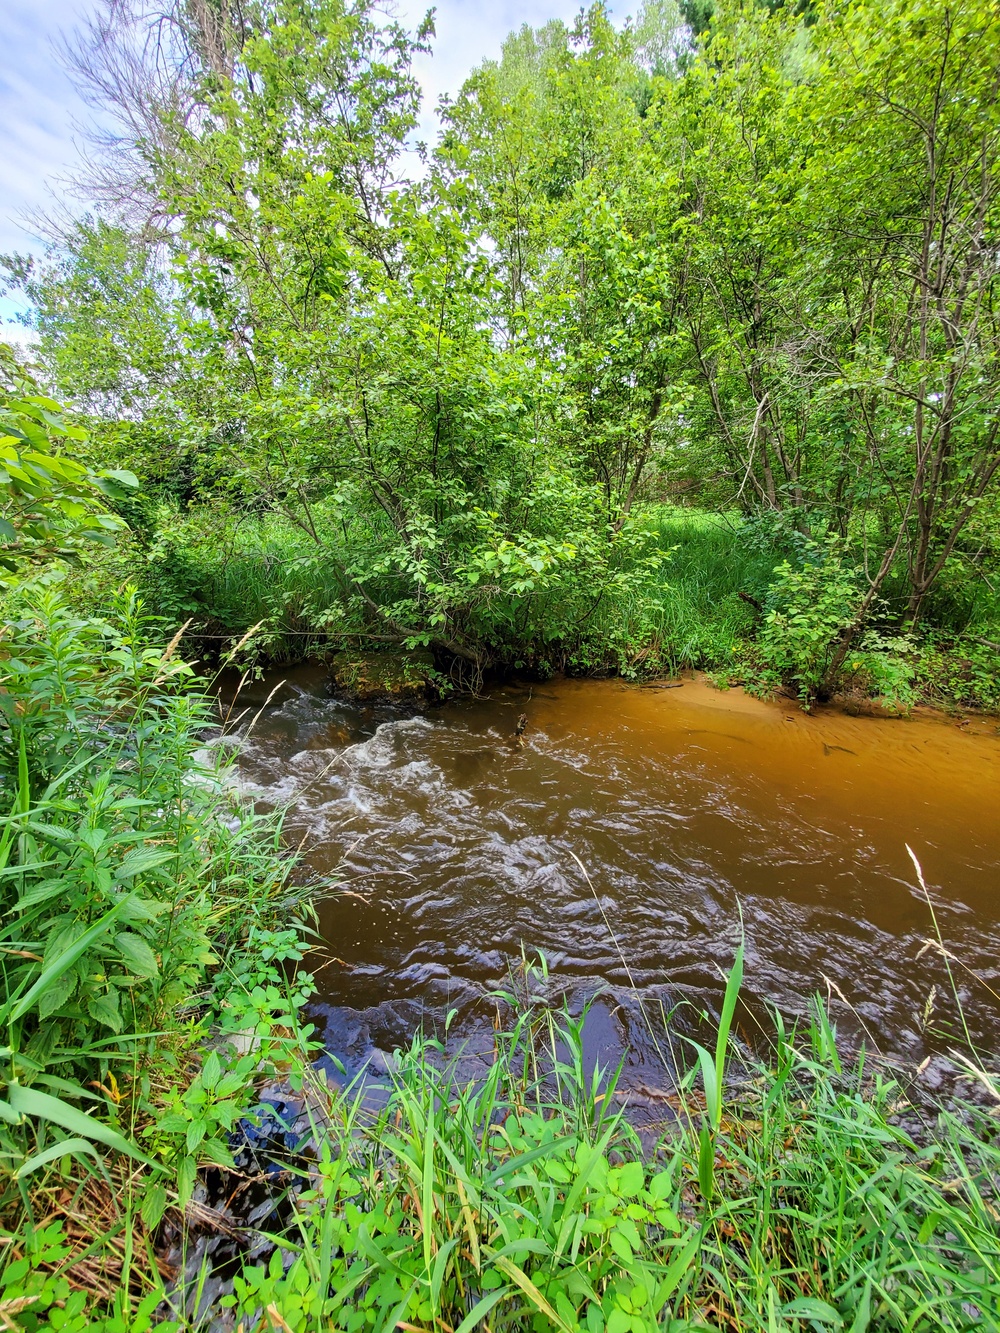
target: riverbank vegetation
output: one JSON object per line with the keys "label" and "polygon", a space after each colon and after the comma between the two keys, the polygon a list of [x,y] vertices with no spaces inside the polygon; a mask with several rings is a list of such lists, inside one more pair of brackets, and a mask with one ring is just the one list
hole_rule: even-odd
{"label": "riverbank vegetation", "polygon": [[848,691],[908,703],[923,694],[991,708],[997,701],[1000,421],[996,306],[997,24],[994,6],[969,0],[870,7],[646,4],[626,23],[595,4],[575,22],[520,30],[441,107],[438,142],[413,148],[419,92],[410,61],[432,43],[432,20],[411,34],[364,2],[272,0],[249,6],[110,4],[69,46],[76,77],[111,126],[78,185],[93,211],[60,224],[48,259],[7,258],[9,278],[30,298],[44,375],[89,426],[91,457],[137,473],[141,492],[118,503],[131,535],[96,591],[132,576],[151,609],[221,645],[258,624],[261,651],[288,658],[319,644],[431,649],[444,679],[474,684],[489,669],[662,671],[693,665],[810,700]]}
{"label": "riverbank vegetation", "polygon": [[[168,1206],[183,1209],[195,1188],[197,1170],[231,1161],[227,1138],[269,1064],[284,1062],[289,1037],[276,1036],[309,980],[286,986],[272,958],[299,958],[304,890],[292,889],[277,827],[234,803],[210,762],[198,759],[205,728],[218,722],[202,688],[172,646],[155,645],[135,592],[125,592],[104,620],[77,617],[65,606],[56,586],[45,580],[18,591],[8,603],[0,724],[0,770],[4,796],[0,827],[3,1086],[0,1092],[0,1213],[5,1231],[0,1306],[8,1327],[136,1329],[134,1305],[152,1310],[162,1296],[162,1281],[148,1240]],[[261,1047],[253,1055],[232,1053],[224,1073],[210,1045],[234,1029],[255,1035]]]}
{"label": "riverbank vegetation", "polygon": [[[227,1317],[244,1330],[551,1328],[640,1333],[656,1328],[920,1330],[992,1327],[1000,1278],[995,1121],[973,1101],[910,1113],[905,1088],[867,1060],[845,1069],[823,1010],[794,1034],[777,1022],[766,1054],[728,1082],[738,965],[711,1053],[675,1038],[662,1138],[651,1147],[614,1107],[614,1077],[584,1073],[577,1020],[511,1004],[482,1077],[464,1086],[430,1037],[400,1056],[383,1111],[317,1080],[306,1020],[308,907],[275,822],[241,806],[217,761],[220,717],[203,680],[189,664],[372,649],[430,653],[439,688],[477,688],[488,671],[665,673],[698,666],[759,693],[792,690],[805,705],[839,695],[990,708],[1000,705],[1000,349],[996,311],[1000,17],[986,0],[857,0],[851,6],[645,3],[629,22],[594,4],[574,22],[520,30],[441,107],[437,143],[413,147],[419,95],[411,61],[433,41],[431,17],[412,34],[367,0],[106,1],[66,52],[105,129],[79,188],[91,211],[53,219],[47,258],[5,257],[5,274],[31,300],[35,364],[0,356],[0,678],[0,862],[3,1078],[0,1113],[0,1321],[12,1329],[197,1329]],[[282,1167],[271,1235],[250,1237],[205,1200],[250,1188],[233,1155],[253,1132],[260,1087],[277,1081],[313,1124]],[[234,1233],[225,1286],[186,1262],[199,1226]],[[969,1076],[996,1102],[996,1078],[969,1052]],[[270,1182],[279,1149],[268,1141],[259,1174]],[[169,1229],[182,1237],[179,1265],[164,1256]]]}
{"label": "riverbank vegetation", "polygon": [[[164,646],[161,622],[152,622],[132,586],[105,600],[103,617],[76,614],[62,595],[66,564],[93,541],[113,537],[124,525],[106,506],[136,484],[125,470],[98,471],[73,456],[85,437],[14,363],[4,362],[0,394],[3,463],[4,627],[0,650],[0,1060],[0,1317],[7,1328],[136,1330],[150,1327],[164,1288],[151,1238],[168,1207],[184,1211],[195,1193],[199,1169],[231,1163],[228,1136],[275,1060],[285,1065],[305,1034],[287,1025],[309,991],[308,976],[286,983],[277,964],[302,958],[304,888],[292,888],[278,821],[260,818],[231,795],[204,739],[219,732],[218,705],[178,652],[179,634]],[[228,1052],[224,1070],[213,1044],[237,1031],[256,1049]]]}
{"label": "riverbank vegetation", "polygon": [[765,1064],[744,1067],[745,1084],[734,1099],[723,1098],[721,1066],[728,1054],[725,1030],[714,1055],[703,1052],[706,1097],[691,1094],[690,1081],[662,1097],[666,1138],[649,1154],[614,1099],[615,1079],[587,1069],[580,1021],[542,1006],[522,1009],[512,1031],[501,1033],[478,1082],[463,1084],[442,1060],[439,1043],[419,1039],[399,1056],[391,1097],[381,1114],[366,1112],[361,1098],[338,1101],[333,1122],[322,1126],[320,1160],[301,1195],[289,1254],[238,1278],[231,1303],[247,1321],[269,1308],[295,1333],[317,1328],[525,1328],[647,1333],[654,1329],[963,1329],[995,1327],[995,1293],[1000,1276],[995,1190],[998,1161],[988,1114],[945,1115],[922,1144],[898,1124],[900,1087],[875,1068],[843,1068],[822,1005],[800,1032],[776,1031],[773,1053]]}

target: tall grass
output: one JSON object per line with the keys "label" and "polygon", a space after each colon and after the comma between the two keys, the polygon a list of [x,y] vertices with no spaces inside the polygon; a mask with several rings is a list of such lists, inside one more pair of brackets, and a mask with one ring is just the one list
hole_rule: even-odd
{"label": "tall grass", "polygon": [[[1000,1281],[1000,1223],[996,1195],[1000,1157],[993,1120],[972,1108],[942,1114],[918,1143],[898,1121],[902,1089],[862,1058],[845,1070],[827,1016],[817,1003],[812,1021],[796,1032],[776,1020],[770,1060],[748,1063],[720,1028],[720,1049],[683,1079],[663,1141],[649,1153],[629,1125],[613,1071],[586,1071],[581,1019],[549,1011],[522,1011],[509,1031],[500,1033],[480,1078],[463,1083],[439,1043],[420,1037],[399,1058],[388,1103],[377,1115],[366,1111],[362,1093],[326,1096],[328,1111],[314,1126],[317,1162],[305,1175],[294,1225],[267,1264],[241,1272],[229,1301],[246,1330],[421,1329],[451,1333],[522,1328],[647,1333],[657,1329],[824,1330],[964,1330],[997,1328]],[[739,1062],[739,1078],[722,1083],[725,1058]]]}
{"label": "tall grass", "polygon": [[723,669],[734,666],[752,638],[758,617],[750,598],[762,604],[781,553],[773,541],[743,524],[736,516],[710,514],[702,511],[665,508],[657,512],[653,525],[659,545],[670,554],[653,595],[656,608],[650,619],[666,664],[675,670],[687,668]]}

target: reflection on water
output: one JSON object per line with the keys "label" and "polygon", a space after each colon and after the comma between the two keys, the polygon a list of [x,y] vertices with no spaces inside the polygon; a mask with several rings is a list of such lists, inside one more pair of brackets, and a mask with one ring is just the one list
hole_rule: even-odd
{"label": "reflection on water", "polygon": [[[456,1008],[467,1033],[486,1020],[485,994],[501,983],[523,950],[545,952],[553,985],[577,999],[605,991],[595,1039],[604,1059],[628,1043],[639,1067],[650,1053],[637,1018],[636,995],[712,1010],[742,929],[746,937],[747,1027],[769,1002],[798,1013],[811,992],[832,990],[839,1027],[914,1060],[943,1043],[920,1029],[930,985],[947,994],[941,958],[919,951],[933,926],[903,844],[910,843],[922,861],[944,937],[955,953],[999,991],[1000,897],[1000,742],[993,722],[962,726],[929,716],[903,720],[803,715],[792,703],[765,704],[694,681],[670,690],[614,682],[570,681],[495,689],[489,699],[458,701],[409,716],[329,698],[320,670],[294,670],[254,728],[240,759],[246,789],[267,805],[291,803],[290,828],[308,834],[308,862],[319,871],[341,868],[347,892],[322,905],[322,930],[335,960],[320,972],[330,1043],[348,1058],[397,1043],[422,1020]],[[958,969],[975,1036],[997,1049],[1000,1015],[988,992]],[[511,739],[520,713],[529,719],[521,749]],[[945,997],[935,1011],[938,1024],[956,1021]]]}

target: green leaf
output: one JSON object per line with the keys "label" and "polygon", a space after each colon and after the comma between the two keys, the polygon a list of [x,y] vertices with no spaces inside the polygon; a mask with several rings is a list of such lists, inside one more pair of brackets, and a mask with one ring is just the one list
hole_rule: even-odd
{"label": "green leaf", "polygon": [[159,970],[156,958],[150,946],[145,939],[133,932],[119,932],[115,937],[116,948],[133,973],[142,978],[149,979],[156,977]]}
{"label": "green leaf", "polygon": [[78,981],[76,973],[67,971],[62,976],[55,978],[39,1000],[38,1009],[39,1018],[43,1020],[48,1019],[60,1009],[71,997],[76,989]]}
{"label": "green leaf", "polygon": [[634,1251],[628,1238],[620,1227],[616,1227],[609,1233],[609,1242],[613,1251],[621,1259],[623,1263],[629,1266],[634,1262]]}
{"label": "green leaf", "polygon": [[703,1197],[707,1200],[711,1200],[714,1190],[714,1166],[715,1150],[714,1137],[707,1122],[702,1123],[699,1148],[698,1169],[699,1184]]}
{"label": "green leaf", "polygon": [[180,1160],[177,1166],[177,1178],[178,1200],[181,1207],[185,1207],[192,1195],[196,1177],[197,1165],[194,1157],[186,1156]]}
{"label": "green leaf", "polygon": [[80,1138],[70,1138],[61,1140],[23,1162],[14,1173],[14,1179],[21,1179],[54,1160],[67,1156],[71,1157],[90,1156],[100,1161],[98,1154],[90,1141]]}
{"label": "green leaf", "polygon": [[87,1005],[90,1016],[116,1033],[120,1033],[124,1024],[120,1013],[118,992],[113,987],[109,987],[106,993],[92,996]]}
{"label": "green leaf", "polygon": [[156,1183],[151,1185],[146,1189],[140,1209],[140,1215],[147,1230],[151,1232],[155,1230],[162,1218],[167,1205],[167,1195],[166,1190],[162,1184]]}
{"label": "green leaf", "polygon": [[186,1133],[186,1149],[189,1154],[193,1153],[195,1149],[206,1135],[208,1126],[204,1120],[194,1120],[189,1123]]}
{"label": "green leaf", "polygon": [[185,1134],[190,1121],[189,1117],[175,1112],[171,1112],[158,1118],[154,1127],[157,1132],[169,1135]]}
{"label": "green leaf", "polygon": [[14,1111],[20,1114],[50,1121],[78,1135],[102,1144],[116,1151],[140,1161],[157,1170],[163,1169],[139,1149],[136,1145],[114,1129],[62,1100],[41,1092],[13,1083],[8,1088],[8,1103]]}
{"label": "green leaf", "polygon": [[223,1142],[215,1138],[205,1138],[199,1146],[197,1154],[198,1161],[207,1162],[222,1168],[233,1169],[233,1155]]}
{"label": "green leaf", "polygon": [[485,1317],[499,1301],[510,1294],[510,1288],[502,1287],[498,1290],[494,1291],[483,1297],[477,1302],[457,1327],[454,1333],[471,1333],[485,1321]]}
{"label": "green leaf", "polygon": [[125,486],[132,488],[137,488],[139,484],[138,479],[135,474],[128,470],[124,469],[113,469],[103,474]]}
{"label": "green leaf", "polygon": [[250,1080],[243,1074],[237,1070],[229,1070],[222,1077],[215,1089],[216,1097],[220,1100],[231,1097],[237,1092],[250,1085]]}
{"label": "green leaf", "polygon": [[642,1190],[644,1182],[644,1167],[642,1161],[631,1161],[622,1166],[619,1170],[616,1192],[624,1197],[631,1197],[638,1194]]}
{"label": "green leaf", "polygon": [[115,872],[115,880],[122,881],[146,873],[174,859],[178,854],[174,851],[165,851],[155,848],[141,847],[133,850],[125,856]]}
{"label": "green leaf", "polygon": [[18,898],[17,909],[20,911],[65,893],[67,888],[67,881],[63,878],[53,879],[49,878],[37,882],[29,886]]}
{"label": "green leaf", "polygon": [[217,1052],[213,1050],[207,1054],[201,1073],[201,1084],[208,1091],[213,1091],[218,1084],[221,1076],[221,1062]]}
{"label": "green leaf", "polygon": [[819,1298],[804,1296],[796,1299],[782,1307],[782,1314],[793,1317],[805,1318],[822,1323],[829,1324],[836,1328],[843,1327],[844,1322],[843,1318],[835,1308]]}
{"label": "green leaf", "polygon": [[675,1189],[674,1173],[670,1171],[662,1171],[653,1176],[649,1184],[649,1191],[653,1198],[659,1201],[665,1200]]}

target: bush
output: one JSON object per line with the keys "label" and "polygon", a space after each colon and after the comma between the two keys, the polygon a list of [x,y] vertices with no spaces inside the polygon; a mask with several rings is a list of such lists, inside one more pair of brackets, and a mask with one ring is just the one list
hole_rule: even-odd
{"label": "bush", "polygon": [[991,642],[968,636],[958,636],[932,632],[928,637],[919,659],[918,674],[921,688],[935,702],[995,712],[1000,711],[1000,650]]}
{"label": "bush", "polygon": [[777,566],[767,592],[765,621],[754,651],[748,655],[752,663],[747,684],[753,692],[766,695],[782,684],[793,686],[807,710],[815,699],[828,699],[839,691],[879,697],[892,708],[908,710],[917,700],[917,646],[911,636],[870,623],[880,616],[885,623],[885,603],[878,601],[861,617],[863,598],[861,572],[850,567],[839,539],[831,538],[824,543],[800,542],[801,554],[797,563],[786,560]]}
{"label": "bush", "polygon": [[776,677],[795,686],[806,707],[818,695],[829,692],[832,685],[830,675],[839,639],[856,619],[862,596],[854,573],[846,567],[838,544],[829,542],[824,546],[808,543],[802,563],[797,567],[787,560],[778,565],[768,591],[764,627],[759,640],[759,652],[770,679]]}
{"label": "bush", "polygon": [[[125,592],[107,621],[77,616],[66,607],[52,578],[24,588],[8,602],[7,634],[0,646],[0,902],[3,912],[0,940],[2,1043],[6,1047],[0,1092],[0,1206],[17,1197],[26,1205],[25,1179],[73,1160],[85,1166],[110,1148],[147,1164],[152,1159],[136,1142],[135,1128],[149,1119],[158,1122],[157,1160],[190,1160],[189,1178],[199,1161],[216,1161],[226,1153],[224,1135],[204,1135],[179,1152],[162,1138],[162,1079],[185,1086],[205,1027],[184,1023],[204,1005],[206,977],[231,949],[246,950],[253,927],[270,928],[286,902],[288,861],[244,811],[234,811],[217,777],[196,758],[213,715],[203,689],[175,649],[149,646],[151,627],[134,592]],[[244,1107],[257,1060],[230,1085]]]}

